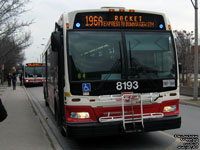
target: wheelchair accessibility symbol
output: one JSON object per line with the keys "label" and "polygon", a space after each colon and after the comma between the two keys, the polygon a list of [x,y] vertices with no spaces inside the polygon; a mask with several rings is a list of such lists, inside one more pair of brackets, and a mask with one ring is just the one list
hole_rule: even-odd
{"label": "wheelchair accessibility symbol", "polygon": [[91,84],[89,83],[82,83],[82,91],[85,92],[90,92],[91,90]]}

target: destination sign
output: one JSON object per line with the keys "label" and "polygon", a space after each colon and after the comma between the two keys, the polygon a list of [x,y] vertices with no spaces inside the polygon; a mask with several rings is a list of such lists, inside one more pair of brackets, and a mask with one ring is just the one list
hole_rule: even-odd
{"label": "destination sign", "polygon": [[146,29],[165,30],[165,28],[166,30],[164,21],[163,16],[154,14],[143,13],[129,12],[89,12],[85,13],[78,13],[75,18],[74,25],[74,29],[124,29]]}
{"label": "destination sign", "polygon": [[45,64],[37,63],[29,63],[27,64],[25,65],[29,67],[34,67],[32,66],[36,67],[41,66],[45,66]]}

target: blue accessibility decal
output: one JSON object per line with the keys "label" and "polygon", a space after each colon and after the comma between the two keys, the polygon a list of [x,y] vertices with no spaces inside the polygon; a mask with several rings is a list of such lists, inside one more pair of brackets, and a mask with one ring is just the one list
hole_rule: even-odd
{"label": "blue accessibility decal", "polygon": [[91,90],[91,84],[89,83],[82,83],[82,91],[85,92],[90,92]]}

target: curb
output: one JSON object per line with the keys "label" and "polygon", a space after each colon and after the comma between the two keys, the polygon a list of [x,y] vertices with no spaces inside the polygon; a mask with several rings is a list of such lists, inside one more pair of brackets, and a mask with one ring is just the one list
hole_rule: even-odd
{"label": "curb", "polygon": [[58,150],[63,150],[63,149],[59,143],[55,136],[48,125],[47,121],[48,117],[46,113],[45,114],[44,110],[41,109],[41,106],[38,106],[40,105],[36,103],[33,98],[28,92],[24,86],[24,89],[33,108],[35,113],[38,115],[40,122],[44,129],[50,142],[53,149]]}

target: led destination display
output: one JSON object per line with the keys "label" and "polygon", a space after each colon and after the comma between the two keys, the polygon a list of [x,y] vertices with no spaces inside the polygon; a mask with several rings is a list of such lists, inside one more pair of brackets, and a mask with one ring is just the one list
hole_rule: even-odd
{"label": "led destination display", "polygon": [[74,25],[74,29],[120,29],[124,28],[131,29],[148,29],[161,30],[165,30],[165,26],[163,16],[154,14],[139,13],[133,12],[92,12],[88,13],[78,13],[75,18]]}
{"label": "led destination display", "polygon": [[32,67],[45,66],[45,64],[37,63],[30,63],[26,64],[26,66],[31,67]]}

